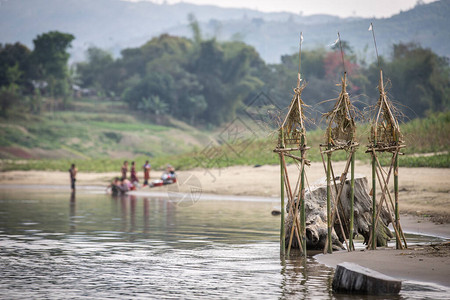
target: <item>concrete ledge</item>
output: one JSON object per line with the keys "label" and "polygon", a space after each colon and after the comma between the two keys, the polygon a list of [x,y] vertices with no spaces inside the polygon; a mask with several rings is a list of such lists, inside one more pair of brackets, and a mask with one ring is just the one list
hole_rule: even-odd
{"label": "concrete ledge", "polygon": [[388,294],[398,294],[401,288],[401,281],[378,272],[353,263],[345,262],[337,265],[332,285],[333,291],[340,293],[351,293],[375,295]]}

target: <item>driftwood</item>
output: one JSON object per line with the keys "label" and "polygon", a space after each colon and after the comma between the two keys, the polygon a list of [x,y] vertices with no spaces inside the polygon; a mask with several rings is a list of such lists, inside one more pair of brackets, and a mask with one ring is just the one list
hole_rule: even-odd
{"label": "driftwood", "polygon": [[332,285],[333,291],[346,294],[351,293],[371,295],[396,294],[400,292],[402,283],[401,281],[378,272],[353,263],[345,262],[337,265]]}
{"label": "driftwood", "polygon": [[[311,190],[306,189],[305,194],[306,226],[306,241],[307,249],[320,250],[324,248],[327,237],[327,192],[326,177],[311,185]],[[372,199],[369,193],[367,178],[361,175],[355,174],[354,205],[354,229],[353,236],[360,233],[364,238],[364,243],[367,244],[370,236],[370,229],[372,225]],[[340,203],[338,209],[346,237],[349,238],[350,200],[350,178],[348,178],[345,183],[340,199]],[[377,231],[377,246],[385,246],[393,236],[391,232],[387,227],[390,223],[390,219],[387,210],[383,208],[380,214],[380,218],[376,227]],[[338,218],[335,218],[332,234],[332,242],[334,250],[345,249],[343,245],[344,238],[338,222]],[[293,214],[289,214],[285,221],[285,225],[286,239],[288,239],[292,224]],[[293,238],[293,248],[299,248],[297,241]],[[334,187],[332,189],[332,199],[336,198],[336,191]],[[335,179],[339,190],[340,185],[339,176]],[[286,208],[288,211],[290,206],[288,202]]]}

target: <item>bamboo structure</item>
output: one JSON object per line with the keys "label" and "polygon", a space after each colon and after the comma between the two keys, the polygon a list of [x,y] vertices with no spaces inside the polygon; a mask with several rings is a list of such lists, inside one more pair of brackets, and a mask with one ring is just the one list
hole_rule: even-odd
{"label": "bamboo structure", "polygon": [[[285,239],[286,240],[284,223],[285,221],[285,209],[284,198],[286,193],[288,200],[288,218],[292,218],[293,224],[288,237],[289,241],[287,248],[287,256],[289,256],[294,236],[297,240],[303,256],[306,256],[306,227],[305,204],[305,164],[309,166],[310,162],[306,158],[306,151],[310,148],[306,146],[306,135],[304,111],[304,103],[301,98],[301,94],[306,85],[301,83],[300,69],[301,63],[301,50],[302,34],[301,36],[299,55],[299,68],[297,82],[297,86],[294,90],[294,96],[291,102],[286,116],[279,129],[278,142],[276,147],[273,151],[279,154],[280,158],[281,186],[281,215],[280,252],[284,257],[286,249]],[[299,176],[293,193],[292,187],[286,165],[285,157],[291,157],[300,167]],[[300,156],[293,155],[292,152],[300,151]],[[300,221],[298,216],[300,208]]]}
{"label": "bamboo structure", "polygon": [[[380,213],[384,203],[389,214],[389,217],[393,226],[396,238],[396,249],[402,249],[407,248],[407,242],[400,223],[398,197],[398,157],[401,153],[400,150],[405,146],[398,122],[394,114],[395,109],[392,103],[387,96],[384,87],[383,73],[380,64],[373,25],[371,22],[369,29],[372,33],[375,49],[380,70],[379,87],[379,98],[375,108],[376,114],[372,121],[371,128],[371,134],[366,153],[370,153],[372,158],[372,199],[373,203],[372,224],[368,246],[369,249],[376,249],[377,244],[376,231]],[[384,152],[392,153],[392,158],[386,178],[384,175],[384,171],[377,155]],[[389,180],[393,169],[394,171],[394,205],[388,186]],[[377,178],[381,189],[380,203],[376,203],[376,180]],[[388,195],[389,204],[386,199],[386,194]],[[394,214],[394,218],[392,217],[390,208]]]}
{"label": "bamboo structure", "polygon": [[[354,250],[353,237],[354,193],[354,168],[355,154],[358,144],[356,141],[356,126],[354,120],[354,108],[351,103],[346,89],[347,85],[347,75],[345,71],[341,83],[341,92],[332,110],[324,115],[328,122],[326,134],[326,143],[320,145],[320,150],[327,178],[327,223],[328,231],[324,249],[324,253],[332,253],[332,230],[334,226],[336,215],[348,251]],[[351,173],[350,204],[350,217],[345,217],[342,221],[339,213],[340,199],[347,176],[349,168]],[[344,170],[340,177],[340,185],[337,184],[332,164],[332,153],[339,150],[344,150],[348,153],[347,162]],[[336,194],[333,198],[331,177],[333,180],[333,184]],[[325,166],[324,155],[327,154],[327,162]],[[346,232],[349,232],[349,241],[347,242]]]}
{"label": "bamboo structure", "polygon": [[[387,96],[384,88],[383,75],[382,69],[380,67],[379,92],[379,98],[376,107],[376,115],[373,119],[371,126],[371,134],[366,153],[370,153],[372,158],[372,193],[373,205],[372,224],[368,248],[371,249],[376,249],[377,243],[376,231],[381,209],[385,205],[388,211],[393,226],[396,239],[396,249],[402,249],[407,248],[407,242],[400,223],[398,199],[398,156],[402,154],[401,149],[405,147],[399,125],[394,113],[395,109]],[[378,158],[378,153],[392,153],[392,158],[385,178],[385,172]],[[394,202],[392,199],[388,185],[393,170],[394,176]],[[381,190],[380,201],[377,203],[376,191],[377,185],[377,178]],[[391,208],[394,215],[392,218]],[[390,199],[388,203],[386,198]]]}
{"label": "bamboo structure", "polygon": [[[284,174],[284,165],[282,159],[280,155],[280,159],[281,189],[281,216],[280,237],[280,243],[281,255],[284,256],[285,254],[285,230],[284,226],[285,212],[284,205],[285,207],[284,200],[284,181],[285,183]],[[280,134],[282,137],[282,131],[281,129]]]}

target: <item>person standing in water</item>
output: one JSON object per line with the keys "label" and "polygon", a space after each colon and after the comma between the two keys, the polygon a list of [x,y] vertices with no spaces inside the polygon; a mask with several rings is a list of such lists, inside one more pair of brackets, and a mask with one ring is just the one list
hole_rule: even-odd
{"label": "person standing in water", "polygon": [[75,192],[75,186],[77,171],[77,169],[75,165],[76,164],[72,164],[70,169],[69,169],[71,184],[71,188],[72,192]]}
{"label": "person standing in water", "polygon": [[148,160],[147,160],[143,166],[144,174],[144,186],[149,184],[148,183],[148,182],[150,178],[150,174],[151,166]]}
{"label": "person standing in water", "polygon": [[128,161],[124,161],[124,162],[121,169],[122,179],[123,180],[127,178],[128,166]]}
{"label": "person standing in water", "polygon": [[131,180],[131,182],[135,187],[139,181],[137,177],[137,175],[135,167],[135,163],[136,162],[132,161],[131,166],[131,176],[130,174]]}

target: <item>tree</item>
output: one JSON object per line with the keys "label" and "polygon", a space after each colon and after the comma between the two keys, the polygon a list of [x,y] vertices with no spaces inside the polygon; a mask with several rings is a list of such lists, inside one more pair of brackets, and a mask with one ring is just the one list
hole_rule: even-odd
{"label": "tree", "polygon": [[12,106],[20,100],[20,98],[18,94],[17,95],[17,91],[14,87],[14,85],[9,85],[11,86],[6,86],[0,87],[0,113],[3,117],[7,117],[8,113]]}
{"label": "tree", "polygon": [[[50,32],[39,35],[33,41],[34,45],[34,49],[31,55],[31,59],[34,67],[34,77],[37,79],[44,80],[48,83],[49,89],[49,94],[54,97],[62,97],[63,108],[66,108],[69,98],[70,90],[70,86],[68,70],[68,60],[70,56],[67,51],[75,37],[71,34],[58,32],[59,31],[50,31]],[[53,99],[52,104],[52,109],[54,109],[55,104]]]}
{"label": "tree", "polygon": [[259,67],[264,66],[264,62],[260,58],[254,48],[239,42],[233,42],[219,43],[214,40],[209,40],[201,43],[200,48],[188,66],[188,71],[196,75],[201,86],[203,86],[202,94],[207,102],[207,107],[201,116],[205,121],[218,125],[233,118],[239,104],[242,103],[249,94],[256,89],[262,87],[263,83],[256,75]]}
{"label": "tree", "polygon": [[[141,102],[145,99],[153,98],[153,99],[157,96],[159,100],[169,105],[173,101],[174,95],[174,83],[173,79],[170,75],[166,74],[156,73],[149,73],[146,77],[139,81],[133,86],[128,87],[124,92],[122,96],[123,100],[129,104],[131,108],[135,109],[139,109],[141,107],[146,107],[147,103],[142,106]],[[151,111],[150,108],[146,109]]]}
{"label": "tree", "polygon": [[116,77],[114,76],[115,70],[113,70],[114,59],[112,55],[108,52],[99,48],[92,47],[87,50],[87,62],[77,63],[77,72],[80,77],[82,86],[94,88],[108,93],[109,91],[113,90],[116,85]]}
{"label": "tree", "polygon": [[4,45],[0,44],[0,86],[7,86],[12,83],[11,79],[7,73],[9,68],[17,66],[20,73],[19,78],[15,78],[14,81],[17,84],[21,85],[25,85],[28,78],[28,74],[30,70],[30,57],[31,51],[25,46],[19,43],[13,44],[6,44]]}
{"label": "tree", "polygon": [[191,29],[192,30],[194,43],[199,46],[202,40],[201,30],[198,22],[194,14],[190,13],[188,16],[189,26]]}
{"label": "tree", "polygon": [[37,66],[36,76],[46,78],[50,76],[57,78],[66,78],[67,74],[67,63],[70,56],[66,49],[71,47],[71,43],[75,38],[72,34],[57,32],[59,31],[52,31],[37,36],[37,38],[33,40],[34,48],[32,55],[33,63]]}
{"label": "tree", "polygon": [[206,109],[208,105],[203,95],[195,95],[197,96],[193,96],[187,97],[186,101],[186,105],[185,107],[187,111],[187,114],[189,118],[190,124],[193,125],[196,123],[196,118],[203,113]]}
{"label": "tree", "polygon": [[[385,80],[389,80],[392,82],[388,86],[388,91],[391,95],[392,100],[398,102],[397,108],[401,109],[406,116],[413,118],[417,116],[422,117],[429,111],[437,111],[448,110],[450,107],[450,71],[448,58],[440,57],[429,49],[425,49],[416,44],[412,43],[405,44],[401,43],[393,46],[393,52],[391,61],[381,60]],[[368,69],[368,74],[370,82],[378,82],[379,74],[379,68],[374,64]]]}

